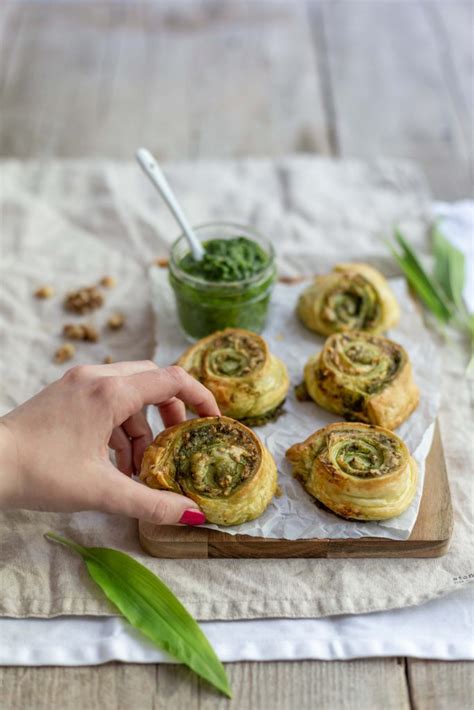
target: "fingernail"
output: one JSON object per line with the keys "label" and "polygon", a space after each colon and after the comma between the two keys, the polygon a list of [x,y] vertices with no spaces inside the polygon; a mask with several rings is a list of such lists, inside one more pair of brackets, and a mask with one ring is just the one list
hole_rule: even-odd
{"label": "fingernail", "polygon": [[199,525],[205,523],[206,521],[205,515],[199,510],[195,509],[189,509],[184,511],[179,521],[180,523],[193,526],[194,525]]}

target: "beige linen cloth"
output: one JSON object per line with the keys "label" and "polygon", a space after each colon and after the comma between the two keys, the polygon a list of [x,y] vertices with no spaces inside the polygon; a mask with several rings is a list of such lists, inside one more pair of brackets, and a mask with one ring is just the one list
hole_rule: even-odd
{"label": "beige linen cloth", "polygon": [[[455,509],[455,530],[450,552],[440,559],[274,560],[157,560],[144,555],[138,547],[136,521],[89,512],[68,515],[19,511],[0,514],[0,614],[7,616],[104,615],[115,613],[87,575],[82,562],[70,552],[43,540],[42,534],[52,529],[85,544],[112,546],[132,554],[163,578],[197,618],[204,620],[268,617],[307,617],[364,612],[413,605],[447,593],[473,578],[471,518],[472,460],[467,442],[472,392],[462,377],[466,353],[453,345],[445,353],[441,426]],[[0,406],[4,413],[62,374],[67,366],[52,363],[53,352],[61,344],[61,327],[68,319],[61,310],[60,297],[67,290],[93,283],[106,274],[116,276],[119,285],[107,294],[107,304],[91,319],[100,327],[111,312],[120,308],[127,316],[126,328],[95,343],[79,346],[75,362],[100,362],[107,354],[116,359],[148,358],[153,350],[153,326],[146,269],[155,257],[165,256],[177,230],[166,210],[135,164],[64,161],[43,163],[0,163],[1,230],[0,343],[2,364]],[[194,223],[224,219],[253,225],[276,242],[282,272],[290,274],[319,272],[340,259],[368,260],[386,269],[395,270],[379,235],[388,234],[395,223],[400,223],[419,249],[423,248],[430,201],[423,178],[413,165],[385,160],[367,164],[300,157],[274,161],[205,162],[168,165],[166,172]],[[31,294],[42,283],[55,286],[58,296],[48,301],[36,301]]]}

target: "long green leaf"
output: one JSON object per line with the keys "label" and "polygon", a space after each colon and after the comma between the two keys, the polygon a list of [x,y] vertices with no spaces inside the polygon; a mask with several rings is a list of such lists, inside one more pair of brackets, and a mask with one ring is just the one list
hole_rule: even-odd
{"label": "long green leaf", "polygon": [[402,254],[398,253],[392,246],[391,248],[392,252],[400,267],[404,272],[411,285],[418,294],[425,304],[441,322],[445,323],[449,321],[451,317],[451,311],[439,290],[423,268],[417,257],[400,232],[396,229],[395,237],[402,250]]}
{"label": "long green leaf", "polygon": [[441,305],[439,301],[433,294],[431,289],[427,288],[423,282],[419,280],[417,272],[413,267],[409,260],[399,254],[390,246],[394,257],[412,287],[427,307],[436,317],[440,322],[445,323],[449,320],[445,308]]}
{"label": "long green leaf", "polygon": [[445,308],[440,303],[429,288],[421,281],[418,278],[416,270],[410,262],[402,256],[394,253],[394,256],[409,282],[412,287],[430,311],[435,315],[437,319],[443,323],[448,322],[449,318],[446,314]]}
{"label": "long green leaf", "polygon": [[436,224],[433,230],[433,243],[435,259],[435,277],[446,295],[450,300],[462,312],[465,308],[463,300],[463,294],[465,279],[465,262],[464,255],[445,238]]}
{"label": "long green leaf", "polygon": [[449,268],[448,243],[441,233],[437,225],[435,225],[432,232],[433,247],[433,251],[435,258],[434,276],[448,298],[452,301],[451,287],[449,273]]}
{"label": "long green leaf", "polygon": [[472,313],[468,315],[467,320],[467,327],[468,331],[472,336],[474,340],[474,313]]}
{"label": "long green leaf", "polygon": [[426,289],[432,293],[433,298],[439,302],[441,309],[445,311],[446,317],[450,317],[451,313],[449,306],[446,302],[442,291],[438,287],[436,283],[426,272],[416,254],[402,234],[397,228],[395,231],[395,236],[398,243],[402,248],[405,259],[411,266],[419,281],[423,284]]}
{"label": "long green leaf", "polygon": [[435,267],[434,277],[430,277],[424,269],[415,253],[399,230],[395,229],[395,239],[400,251],[389,240],[383,239],[412,287],[427,307],[442,324],[447,324],[467,334],[471,341],[471,357],[467,370],[467,375],[474,378],[474,314],[469,312],[463,298],[465,279],[465,259],[463,254],[447,240],[435,224],[432,232]]}
{"label": "long green leaf", "polygon": [[132,625],[143,633],[158,646],[182,662],[228,697],[232,696],[226,672],[209,642],[197,623],[166,585],[152,572],[125,553],[109,548],[84,547],[51,532],[44,536],[70,548],[82,557],[92,578],[101,588],[109,599]]}

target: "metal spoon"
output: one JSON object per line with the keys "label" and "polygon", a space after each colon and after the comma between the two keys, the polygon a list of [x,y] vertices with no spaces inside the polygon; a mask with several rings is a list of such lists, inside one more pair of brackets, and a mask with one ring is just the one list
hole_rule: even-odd
{"label": "metal spoon", "polygon": [[177,221],[186,237],[190,247],[193,259],[197,261],[201,261],[204,255],[204,250],[179,204],[166,179],[160,167],[150,152],[144,148],[140,148],[136,154],[137,161],[159,192]]}

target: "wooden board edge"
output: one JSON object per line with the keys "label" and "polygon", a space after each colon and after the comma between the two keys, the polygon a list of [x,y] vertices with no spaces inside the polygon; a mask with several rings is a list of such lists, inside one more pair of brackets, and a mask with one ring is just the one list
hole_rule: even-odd
{"label": "wooden board edge", "polygon": [[[449,547],[454,525],[454,516],[447,469],[438,419],[435,425],[432,444],[426,460],[424,486],[416,523],[407,542],[413,544],[430,541],[434,551],[437,547],[442,550],[439,554],[444,554]],[[427,495],[429,489],[436,490],[437,495]],[[438,528],[435,532],[432,528],[436,521]]]}
{"label": "wooden board edge", "polygon": [[209,557],[207,529],[189,528],[182,526],[158,526],[150,522],[138,521],[138,532],[139,542],[143,550],[152,556],[167,559],[177,559],[196,558],[205,559]]}

